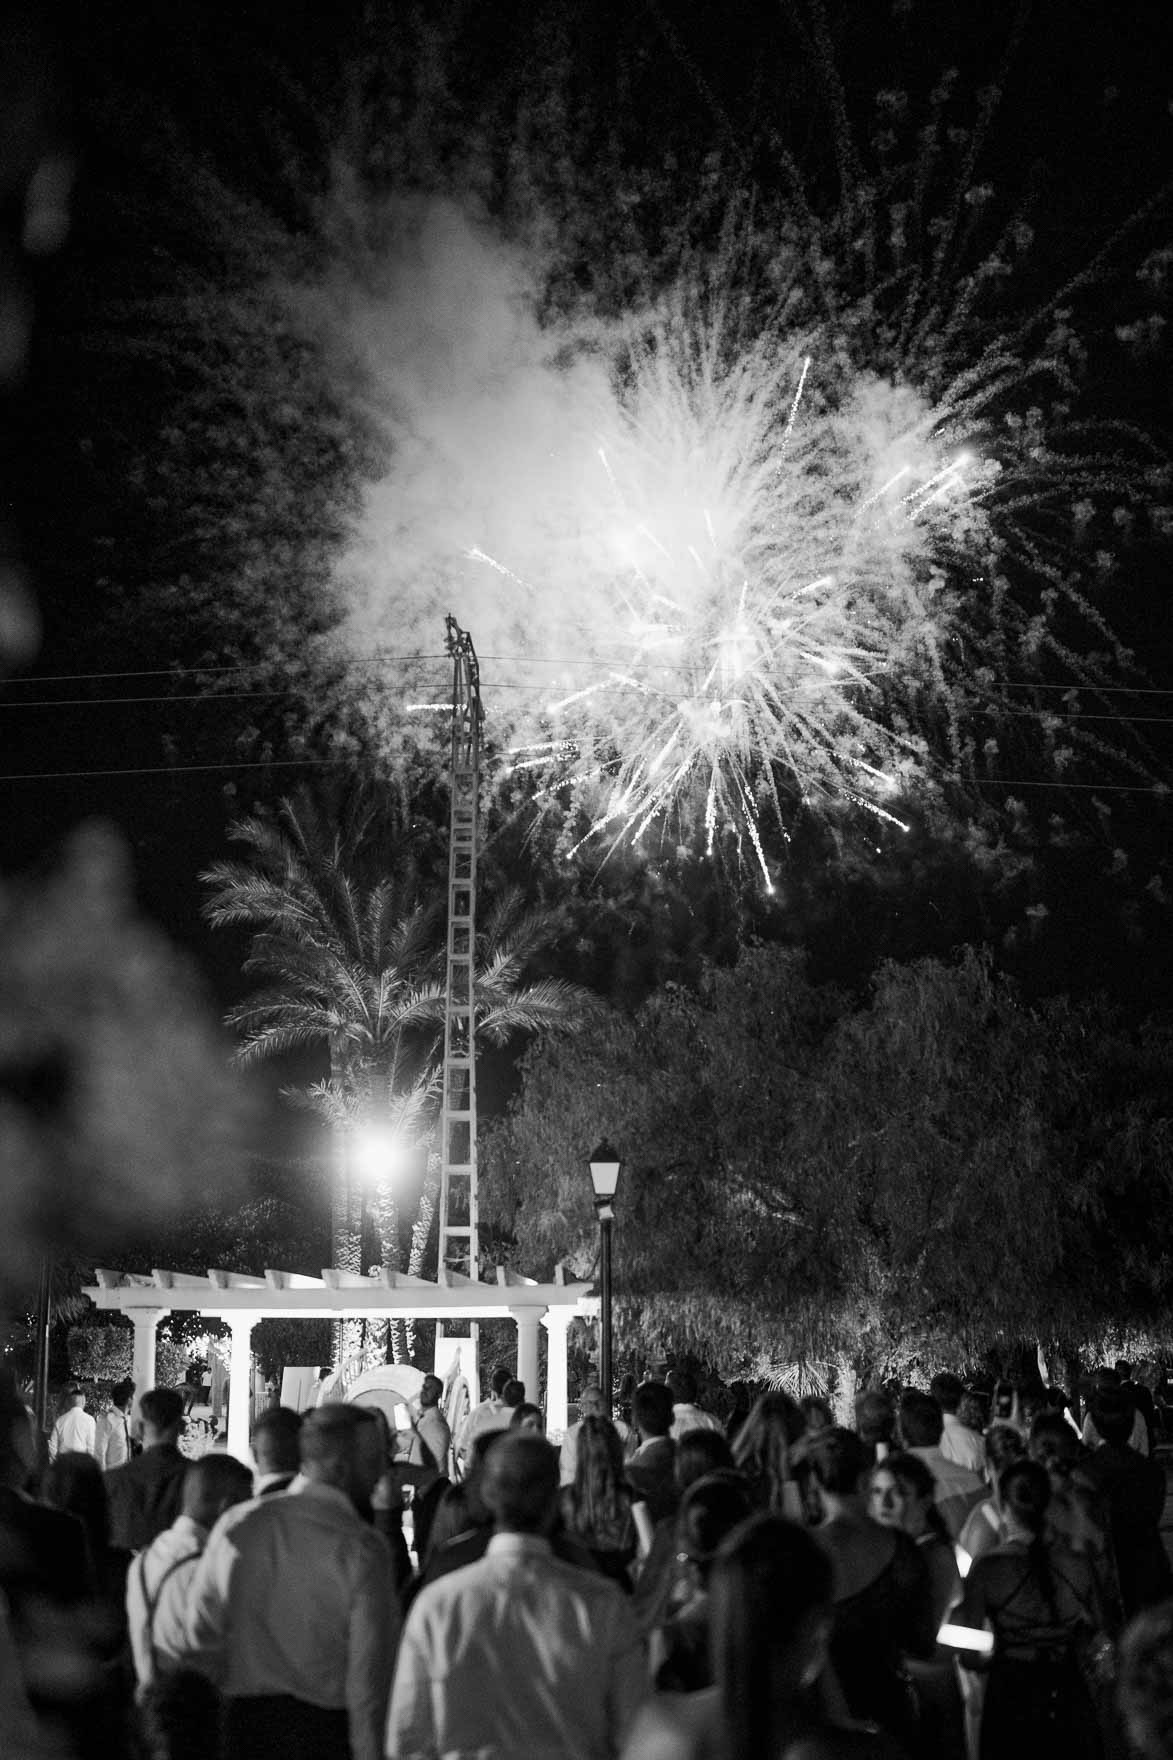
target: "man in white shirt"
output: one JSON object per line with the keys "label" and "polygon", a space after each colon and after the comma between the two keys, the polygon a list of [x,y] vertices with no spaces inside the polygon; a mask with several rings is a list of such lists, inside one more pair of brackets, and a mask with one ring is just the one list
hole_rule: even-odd
{"label": "man in white shirt", "polygon": [[986,1471],[986,1450],[984,1438],[959,1420],[958,1414],[964,1391],[960,1378],[948,1371],[942,1371],[932,1378],[929,1391],[942,1409],[943,1427],[940,1450],[945,1459],[983,1478]]}
{"label": "man in white shirt", "polygon": [[[563,1485],[573,1484],[577,1466],[578,1441],[583,1419],[590,1417],[606,1417],[603,1391],[597,1383],[591,1383],[581,1391],[578,1402],[580,1418],[566,1430],[560,1447],[560,1477]],[[613,1418],[613,1422],[623,1444],[625,1459],[634,1452],[638,1440],[631,1429],[621,1419]]]}
{"label": "man in white shirt", "polygon": [[494,1516],[495,1532],[484,1557],[425,1586],[413,1603],[403,1634],[387,1726],[386,1754],[393,1760],[436,1760],[437,1756],[475,1755],[481,1760],[613,1760],[648,1686],[642,1651],[628,1600],[613,1582],[555,1559],[547,1537],[556,1516],[559,1487],[558,1456],[537,1434],[516,1431],[494,1442],[485,1464],[481,1495]]}
{"label": "man in white shirt", "polygon": [[307,1414],[300,1431],[301,1472],[282,1494],[258,1498],[224,1514],[211,1534],[192,1581],[183,1659],[216,1682],[225,1700],[225,1753],[254,1760],[306,1760],[335,1754],[355,1760],[380,1760],[400,1614],[390,1550],[371,1524],[371,1495],[387,1464],[383,1429],[374,1411],[355,1404],[329,1403]]}
{"label": "man in white shirt", "polygon": [[[446,1476],[452,1439],[451,1430],[440,1407],[440,1401],[443,1394],[443,1383],[438,1376],[431,1374],[424,1376],[418,1395],[418,1413],[412,1428],[412,1441],[408,1458],[408,1465],[429,1470]],[[425,1459],[424,1448],[431,1460]]]}
{"label": "man in white shirt", "polygon": [[922,1393],[913,1392],[905,1395],[900,1405],[900,1428],[904,1443],[909,1452],[920,1457],[933,1473],[935,1505],[945,1524],[951,1540],[956,1543],[970,1511],[988,1495],[988,1486],[982,1478],[947,1458],[942,1451],[943,1415],[936,1399]]}
{"label": "man in white shirt", "polygon": [[48,1442],[48,1453],[51,1461],[64,1452],[81,1452],[94,1455],[96,1451],[96,1423],[94,1418],[85,1411],[86,1395],[84,1389],[75,1385],[68,1387],[66,1409],[53,1425]]}
{"label": "man in white shirt", "polygon": [[513,1378],[510,1371],[499,1365],[490,1376],[490,1396],[470,1411],[458,1428],[455,1441],[455,1451],[462,1470],[467,1466],[476,1436],[509,1427],[512,1411],[504,1404],[503,1393]]}
{"label": "man in white shirt", "polygon": [[132,1456],[129,1410],[134,1391],[134,1382],[128,1378],[114,1386],[111,1396],[112,1408],[97,1419],[95,1455],[99,1465],[105,1471],[125,1464]]}
{"label": "man in white shirt", "polygon": [[696,1404],[698,1391],[695,1378],[687,1369],[675,1368],[666,1375],[666,1383],[673,1400],[673,1419],[670,1431],[671,1438],[675,1441],[689,1431],[699,1429],[711,1429],[724,1434],[724,1427],[719,1419]]}
{"label": "man in white shirt", "polygon": [[181,1659],[185,1648],[188,1600],[195,1571],[212,1526],[227,1509],[249,1499],[253,1495],[252,1474],[247,1466],[227,1454],[209,1454],[191,1465],[184,1476],[181,1515],[133,1560],[127,1579],[126,1600],[129,1633],[137,1681],[142,1688]]}

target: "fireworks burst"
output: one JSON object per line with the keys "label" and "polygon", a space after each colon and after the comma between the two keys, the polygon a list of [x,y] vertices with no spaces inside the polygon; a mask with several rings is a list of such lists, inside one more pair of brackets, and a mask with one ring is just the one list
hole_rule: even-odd
{"label": "fireworks burst", "polygon": [[[891,705],[937,691],[948,670],[958,608],[936,561],[984,523],[976,497],[997,473],[950,444],[939,415],[909,391],[862,375],[833,403],[816,360],[768,335],[737,346],[725,320],[677,311],[645,338],[628,363],[625,389],[585,470],[576,606],[594,677],[546,705],[548,721],[562,735],[515,748],[521,765],[556,766],[598,800],[587,835],[640,836],[667,814],[703,821],[708,849],[725,827],[747,837],[769,882],[758,822],[763,802],[785,823],[783,793],[814,804],[845,800],[899,825],[888,805],[924,751],[909,715],[894,718]],[[473,558],[510,574],[479,550]]]}

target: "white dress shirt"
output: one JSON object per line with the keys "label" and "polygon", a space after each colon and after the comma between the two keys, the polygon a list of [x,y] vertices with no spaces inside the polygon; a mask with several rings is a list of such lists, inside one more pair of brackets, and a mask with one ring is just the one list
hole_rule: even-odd
{"label": "white dress shirt", "polygon": [[943,1432],[940,1444],[940,1453],[949,1461],[979,1476],[984,1476],[986,1469],[986,1448],[984,1438],[967,1426],[954,1413],[943,1413]]}
{"label": "white dress shirt", "polygon": [[379,1760],[400,1615],[391,1555],[384,1538],[363,1520],[343,1491],[297,1476],[285,1493],[252,1500],[226,1511],[212,1531],[191,1585],[184,1658],[210,1676],[228,1698],[286,1694],[318,1707],[349,1712],[351,1760]]}
{"label": "white dress shirt", "polygon": [[95,1454],[96,1444],[96,1421],[83,1407],[72,1407],[56,1420],[51,1431],[48,1444],[48,1453],[51,1460],[55,1459],[59,1453],[74,1451]]}
{"label": "white dress shirt", "polygon": [[125,1464],[131,1457],[129,1415],[115,1408],[97,1419],[95,1453],[99,1466],[106,1470]]}
{"label": "white dress shirt", "polygon": [[693,1430],[707,1429],[719,1432],[724,1436],[724,1426],[716,1416],[691,1403],[682,1401],[674,1403],[673,1412],[673,1419],[669,1434],[676,1442],[683,1435]]}
{"label": "white dress shirt", "polygon": [[387,1757],[396,1760],[610,1760],[619,1753],[628,1726],[648,1690],[646,1665],[628,1600],[613,1582],[556,1560],[544,1538],[510,1533],[494,1535],[484,1558],[447,1575],[422,1590],[410,1610],[399,1655],[387,1726]]}
{"label": "white dress shirt", "polygon": [[[560,1446],[560,1475],[562,1485],[573,1484],[577,1466],[578,1444],[582,1423],[581,1419],[566,1430]],[[637,1445],[637,1439],[633,1430],[621,1419],[613,1417],[612,1421],[622,1443],[625,1462],[634,1455]]]}
{"label": "white dress shirt", "polygon": [[127,1579],[126,1601],[129,1632],[136,1674],[140,1687],[154,1680],[157,1664],[177,1663],[185,1649],[187,1607],[196,1567],[206,1544],[208,1530],[188,1516],[181,1515],[133,1560]]}
{"label": "white dress shirt", "polygon": [[945,1524],[951,1540],[956,1544],[971,1510],[986,1498],[988,1487],[984,1479],[947,1458],[938,1447],[910,1447],[908,1452],[920,1458],[929,1467],[934,1479],[934,1503]]}
{"label": "white dress shirt", "polygon": [[457,1456],[463,1461],[470,1455],[475,1437],[497,1430],[509,1428],[512,1418],[513,1408],[506,1406],[503,1401],[495,1397],[491,1397],[478,1405],[469,1412],[459,1427],[455,1445]]}

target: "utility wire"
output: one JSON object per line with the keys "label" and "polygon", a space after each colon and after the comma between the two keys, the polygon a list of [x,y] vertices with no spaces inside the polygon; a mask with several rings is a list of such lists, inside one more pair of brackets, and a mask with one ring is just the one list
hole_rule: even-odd
{"label": "utility wire", "polygon": [[[226,666],[194,666],[123,671],[88,672],[36,675],[26,678],[12,677],[0,682],[0,691],[60,683],[67,684],[154,678],[226,677],[235,674],[256,675],[261,662]],[[1145,696],[1173,696],[1173,686],[1165,687],[1099,683],[1059,683],[1001,679],[990,681],[993,688],[1030,691]],[[605,668],[608,662],[603,654],[564,656],[528,656],[486,653],[480,657],[482,664]],[[346,663],[354,667],[441,661],[449,662],[450,657],[441,652],[429,653],[392,653],[349,657]],[[536,689],[549,688],[539,683],[503,685],[493,680],[493,689],[515,688]],[[688,667],[656,662],[657,671],[688,672]],[[616,648],[617,661],[630,657],[630,645]],[[145,697],[127,700],[184,700],[167,694],[156,698]],[[283,690],[250,692],[244,695],[283,695]]]}
{"label": "utility wire", "polygon": [[[0,783],[159,775],[166,776],[281,768],[323,768],[355,763],[354,755],[328,759],[298,758],[228,761],[212,763],[89,769],[0,774]],[[1080,783],[1025,779],[998,779],[978,778],[970,785],[986,788],[1029,788],[1059,790],[1065,792],[1076,790],[1100,793],[1123,793],[1167,796],[1172,792],[1165,784]]]}

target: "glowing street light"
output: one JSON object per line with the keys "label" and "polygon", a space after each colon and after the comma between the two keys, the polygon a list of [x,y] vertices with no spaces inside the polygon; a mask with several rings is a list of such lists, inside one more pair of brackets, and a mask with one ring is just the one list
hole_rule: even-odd
{"label": "glowing street light", "polygon": [[601,1265],[600,1380],[607,1417],[612,1416],[612,1228],[614,1216],[614,1205],[621,1169],[621,1160],[618,1152],[605,1138],[590,1155],[590,1170],[600,1228]]}

